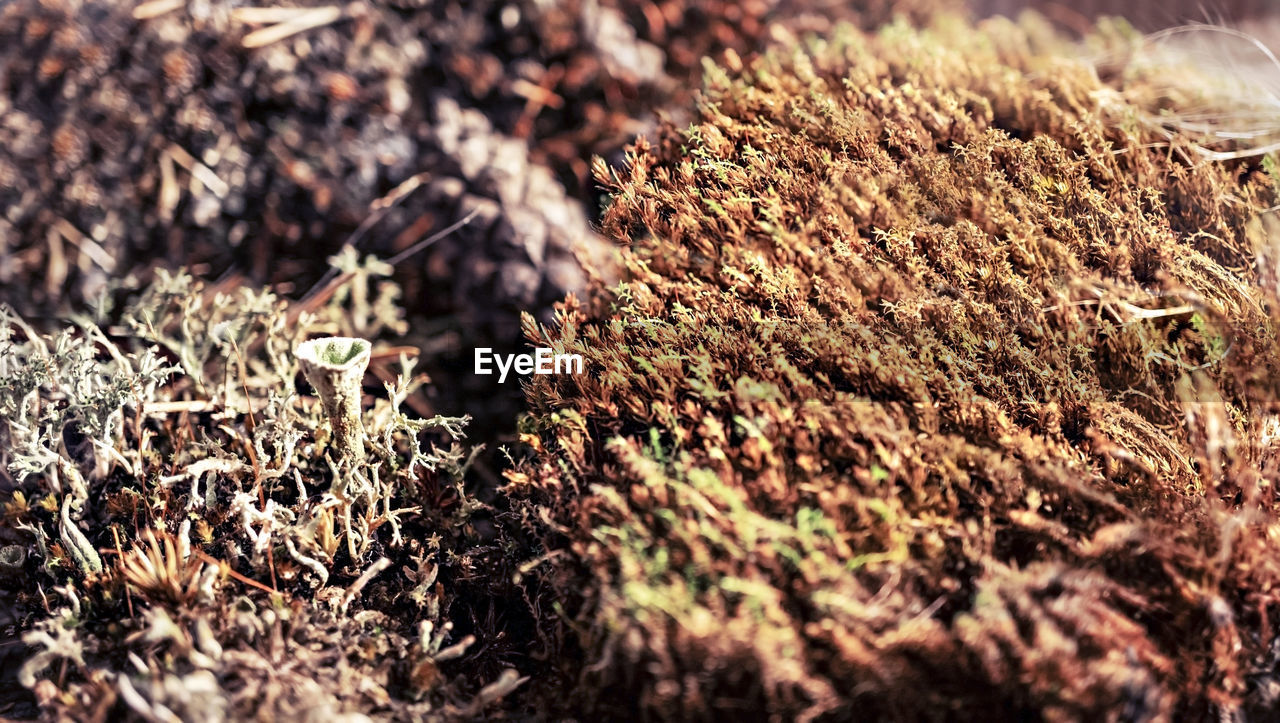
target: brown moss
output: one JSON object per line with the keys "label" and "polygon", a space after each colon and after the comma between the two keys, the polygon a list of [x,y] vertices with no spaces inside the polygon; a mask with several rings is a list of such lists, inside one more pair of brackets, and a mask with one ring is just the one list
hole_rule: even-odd
{"label": "brown moss", "polygon": [[1256,261],[1268,254],[1255,214],[1273,201],[1272,182],[1255,165],[1198,163],[1185,145],[1161,143],[1125,110],[1088,66],[1067,58],[1044,29],[996,21],[981,28],[945,20],[926,32],[895,24],[873,35],[851,29],[749,62],[739,73],[709,66],[696,122],[635,146],[622,169],[595,168],[613,195],[604,230],[623,244],[628,279],[585,306],[570,298],[553,330],[526,325],[533,342],[583,354],[588,375],[535,378],[529,389],[540,452],[510,476],[509,493],[544,521],[552,564],[544,577],[562,600],[564,633],[585,655],[562,654],[580,710],[643,710],[662,718],[704,718],[724,714],[844,718],[965,718],[998,712],[1060,720],[1157,719],[1237,710],[1270,647],[1280,574],[1274,540],[1276,471],[1264,430],[1276,379],[1273,281]]}

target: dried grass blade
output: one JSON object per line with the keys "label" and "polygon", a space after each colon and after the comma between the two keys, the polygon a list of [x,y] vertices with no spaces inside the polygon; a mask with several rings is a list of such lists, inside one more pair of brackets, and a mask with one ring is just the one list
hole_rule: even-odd
{"label": "dried grass blade", "polygon": [[182,8],[185,3],[184,0],[149,0],[138,5],[132,12],[132,17],[137,20],[147,20],[162,16],[176,10]]}
{"label": "dried grass blade", "polygon": [[184,149],[176,144],[171,144],[167,149],[167,154],[176,162],[191,173],[196,179],[218,198],[225,198],[230,191],[228,184],[220,179],[209,167],[200,162]]}
{"label": "dried grass blade", "polygon": [[302,32],[333,23],[342,17],[342,9],[336,6],[326,6],[298,14],[287,20],[263,29],[257,30],[245,36],[241,43],[243,47],[252,49],[266,46]]}

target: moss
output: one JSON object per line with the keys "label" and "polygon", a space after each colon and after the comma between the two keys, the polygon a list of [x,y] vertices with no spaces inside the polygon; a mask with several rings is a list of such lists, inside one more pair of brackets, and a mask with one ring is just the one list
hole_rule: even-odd
{"label": "moss", "polygon": [[623,245],[628,278],[585,303],[569,299],[553,327],[525,326],[534,343],[584,355],[588,376],[535,378],[529,385],[535,453],[509,480],[508,492],[533,520],[542,515],[550,563],[543,572],[565,615],[548,623],[569,641],[561,659],[575,710],[684,719],[758,712],[801,719],[1031,717],[1065,720],[1190,717],[1237,711],[1267,663],[1277,605],[1276,458],[1265,430],[1276,405],[1275,276],[1255,260],[1273,255],[1255,216],[1275,199],[1272,180],[1256,162],[1200,163],[1190,142],[1125,120],[1140,112],[1039,25],[992,21],[979,28],[944,17],[925,31],[894,24],[872,35],[849,27],[733,69],[710,70],[696,121],[635,145],[622,168],[594,167],[612,194],[603,229]]}

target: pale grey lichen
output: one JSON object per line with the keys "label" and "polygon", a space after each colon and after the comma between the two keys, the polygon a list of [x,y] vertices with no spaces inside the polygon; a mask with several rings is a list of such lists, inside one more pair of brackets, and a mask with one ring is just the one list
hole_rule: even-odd
{"label": "pale grey lichen", "polygon": [[13,544],[0,548],[0,572],[9,575],[15,575],[20,574],[25,563],[27,554],[25,546]]}
{"label": "pale grey lichen", "polygon": [[338,455],[343,460],[353,463],[364,458],[364,431],[361,421],[362,380],[370,359],[371,345],[367,340],[348,337],[326,337],[305,342],[298,347],[296,354],[308,382],[316,389],[329,421]]}
{"label": "pale grey lichen", "polygon": [[[32,577],[30,589],[21,593],[29,655],[19,681],[37,694],[51,717],[76,717],[85,701],[115,700],[137,718],[211,721],[255,715],[261,699],[273,700],[268,715],[288,720],[313,711],[396,710],[402,719],[428,719],[448,710],[476,709],[492,700],[480,680],[463,696],[450,684],[397,699],[387,686],[385,661],[403,659],[420,619],[446,625],[451,602],[441,583],[475,570],[479,542],[467,519],[482,507],[461,485],[473,455],[459,445],[467,418],[416,419],[402,409],[421,384],[407,358],[385,397],[362,406],[360,382],[373,345],[365,340],[315,349],[318,364],[351,369],[338,425],[324,404],[307,404],[292,391],[303,362],[292,353],[309,334],[351,339],[358,332],[344,305],[358,305],[366,331],[400,329],[387,283],[355,293],[344,288],[328,303],[293,310],[269,293],[210,294],[184,273],[163,274],[119,311],[104,304],[93,319],[79,318],[59,333],[44,334],[6,309],[0,309],[0,460],[19,487],[0,511],[25,544],[0,549],[0,572]],[[424,483],[449,494],[447,513],[424,504]],[[425,440],[432,428],[448,436],[443,449]],[[372,287],[378,269],[350,277]],[[457,643],[438,633],[437,648]],[[324,392],[324,375],[311,381]],[[281,655],[295,663],[281,670]]]}
{"label": "pale grey lichen", "polygon": [[22,636],[23,642],[37,651],[24,662],[18,672],[18,680],[24,687],[31,688],[35,686],[35,677],[56,660],[67,659],[84,667],[84,645],[75,632],[81,613],[78,597],[72,589],[68,596],[70,603],[68,607],[61,608],[49,617],[36,622],[32,629]]}
{"label": "pale grey lichen", "polygon": [[70,517],[70,512],[72,501],[71,497],[64,497],[61,513],[59,530],[63,545],[70,555],[77,568],[86,574],[97,573],[101,572],[103,568],[101,557],[84,534]]}

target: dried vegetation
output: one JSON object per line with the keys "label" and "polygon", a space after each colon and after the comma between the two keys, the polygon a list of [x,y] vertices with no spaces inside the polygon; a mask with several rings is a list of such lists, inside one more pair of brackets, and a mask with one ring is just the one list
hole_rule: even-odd
{"label": "dried vegetation", "polygon": [[535,341],[585,355],[586,377],[538,377],[530,386],[532,459],[507,477],[531,517],[549,512],[547,577],[580,650],[560,658],[578,684],[576,708],[618,714],[637,705],[658,718],[699,719],[764,711],[788,719],[968,719],[1004,711],[1010,718],[1064,720],[1200,718],[1274,707],[1279,525],[1272,415],[1280,354],[1275,333],[1277,238],[1257,212],[1275,203],[1275,179],[1257,162],[1205,163],[1184,140],[1166,141],[1125,96],[1144,89],[1103,85],[1091,66],[1070,58],[1043,25],[992,20],[980,28],[943,18],[923,32],[895,23],[871,35],[850,27],[729,69],[708,64],[698,115],[688,127],[666,126],[654,143],[638,142],[620,169],[597,163],[597,178],[612,192],[603,231],[626,244],[624,280],[589,302],[568,301],[554,326],[526,325]]}

